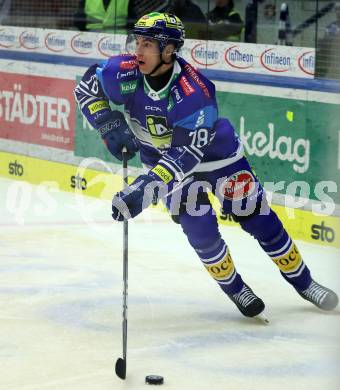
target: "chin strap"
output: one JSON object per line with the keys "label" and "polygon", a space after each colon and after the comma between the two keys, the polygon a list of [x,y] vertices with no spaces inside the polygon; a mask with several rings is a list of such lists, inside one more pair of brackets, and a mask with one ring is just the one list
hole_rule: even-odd
{"label": "chin strap", "polygon": [[170,62],[165,62],[162,57],[162,53],[160,53],[160,61],[149,74],[146,75],[151,76],[152,76],[153,72],[154,73],[164,64],[168,65],[175,61],[176,57],[176,54],[172,54]]}

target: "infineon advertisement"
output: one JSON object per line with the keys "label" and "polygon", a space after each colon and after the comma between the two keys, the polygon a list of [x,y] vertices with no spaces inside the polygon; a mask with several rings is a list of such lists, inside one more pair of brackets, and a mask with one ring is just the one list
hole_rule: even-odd
{"label": "infineon advertisement", "polygon": [[[315,65],[315,50],[311,48],[241,43],[218,41],[204,41],[187,39],[180,54],[197,68],[206,68],[214,70],[226,70],[236,72],[251,73],[280,76],[290,76],[302,78],[313,78]],[[67,31],[0,26],[0,51],[3,50],[69,56],[82,58],[105,59],[113,55],[124,53],[126,36],[118,34],[104,34],[74,31]]]}

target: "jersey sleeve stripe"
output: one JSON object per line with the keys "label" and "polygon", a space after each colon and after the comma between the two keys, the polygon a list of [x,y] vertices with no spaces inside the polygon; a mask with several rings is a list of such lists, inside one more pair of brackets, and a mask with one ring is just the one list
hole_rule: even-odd
{"label": "jersey sleeve stripe", "polygon": [[184,147],[184,148],[186,151],[188,153],[194,157],[197,161],[199,163],[201,160],[201,158],[199,157],[192,151],[187,147]]}
{"label": "jersey sleeve stripe", "polygon": [[162,160],[166,160],[167,161],[175,167],[175,169],[183,174],[184,174],[184,172],[177,163],[176,163],[174,159],[170,158],[166,155],[163,155],[162,158]]}
{"label": "jersey sleeve stripe", "polygon": [[184,176],[183,172],[178,171],[176,168],[174,170],[174,166],[167,161],[166,162],[163,158],[159,160],[159,164],[163,165],[170,169],[172,173],[174,173],[175,178],[179,181],[182,181],[184,177]]}
{"label": "jersey sleeve stripe", "polygon": [[185,145],[184,149],[189,153],[195,157],[199,162],[201,161],[203,157],[203,153],[198,153],[195,149],[191,147],[186,147]]}
{"label": "jersey sleeve stripe", "polygon": [[80,107],[83,108],[90,102],[99,99],[95,97],[89,97],[88,99],[82,102],[81,101],[80,99],[79,101]]}
{"label": "jersey sleeve stripe", "polygon": [[109,94],[108,93],[105,88],[105,84],[103,80],[103,75],[102,73],[103,69],[100,65],[100,67],[97,67],[96,72],[96,74],[98,78],[98,80],[100,83],[104,93],[105,93],[106,96],[110,98]]}

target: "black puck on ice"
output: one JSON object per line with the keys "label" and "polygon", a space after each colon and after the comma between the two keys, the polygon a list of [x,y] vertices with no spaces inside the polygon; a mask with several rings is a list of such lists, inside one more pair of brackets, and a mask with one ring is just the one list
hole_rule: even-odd
{"label": "black puck on ice", "polygon": [[156,385],[160,385],[164,383],[164,378],[162,376],[154,375],[147,375],[145,379],[145,382],[148,384]]}

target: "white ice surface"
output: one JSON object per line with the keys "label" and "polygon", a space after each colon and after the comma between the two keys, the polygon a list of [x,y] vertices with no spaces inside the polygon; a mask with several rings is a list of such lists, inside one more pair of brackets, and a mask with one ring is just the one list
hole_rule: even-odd
{"label": "white ice surface", "polygon": [[[148,210],[129,225],[128,378],[122,382],[114,373],[115,360],[121,356],[122,244],[122,225],[110,220],[110,203],[62,192],[47,192],[41,187],[0,179],[0,390],[56,389],[71,390],[145,389],[144,379],[147,374],[159,374],[165,377],[164,389],[194,390],[249,390],[281,389],[334,390],[340,389],[340,310],[326,314],[301,299],[281,277],[278,271],[252,238],[237,228],[221,227],[223,236],[229,244],[236,266],[245,279],[265,302],[270,322],[268,326],[242,316],[206,272],[178,226],[166,215],[154,210]],[[316,280],[339,291],[340,252],[336,250],[300,242],[299,247]]]}

